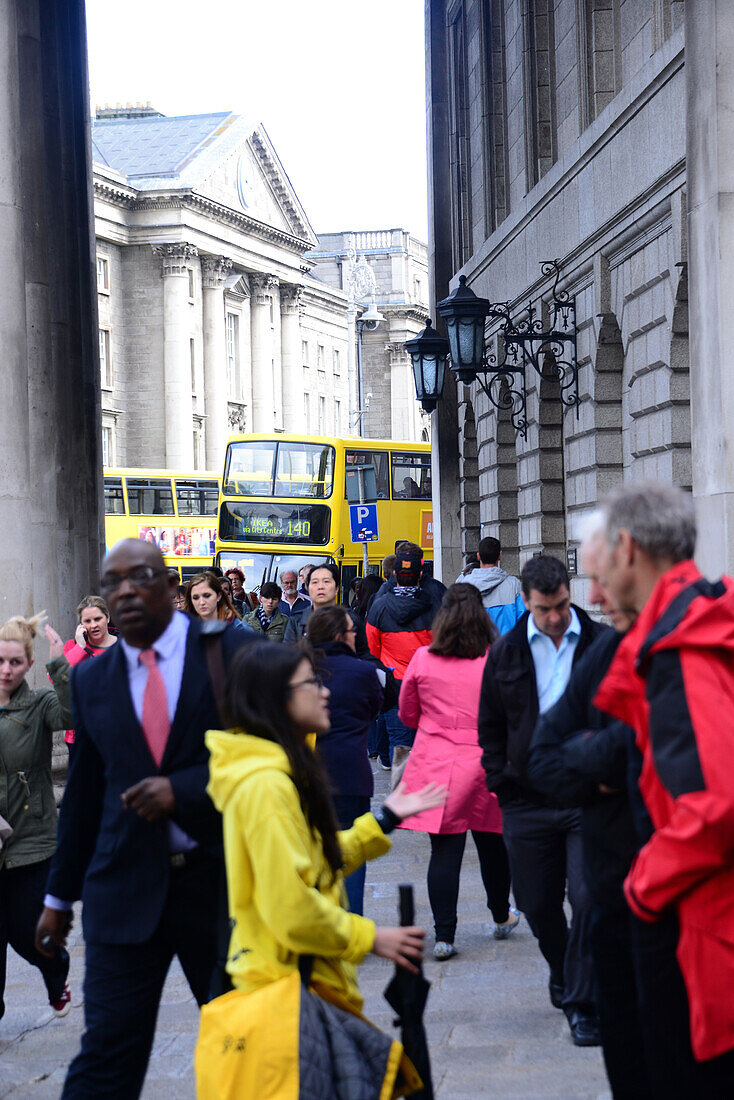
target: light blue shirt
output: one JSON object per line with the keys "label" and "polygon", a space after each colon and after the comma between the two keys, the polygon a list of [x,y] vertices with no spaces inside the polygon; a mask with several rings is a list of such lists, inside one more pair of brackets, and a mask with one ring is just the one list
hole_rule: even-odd
{"label": "light blue shirt", "polygon": [[570,608],[571,619],[558,648],[550,637],[540,631],[535,624],[532,613],[527,618],[527,634],[535,669],[539,709],[540,714],[545,713],[562,695],[570,678],[574,656],[580,635],[581,627],[575,608]]}

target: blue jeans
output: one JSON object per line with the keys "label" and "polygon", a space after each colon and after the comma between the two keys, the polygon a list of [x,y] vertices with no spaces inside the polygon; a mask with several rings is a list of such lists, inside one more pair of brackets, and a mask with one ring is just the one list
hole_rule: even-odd
{"label": "blue jeans", "polygon": [[390,756],[389,737],[386,723],[384,715],[380,714],[373,721],[370,726],[368,733],[368,754],[371,756],[377,754],[383,764],[390,765]]}
{"label": "blue jeans", "polygon": [[[370,797],[354,795],[335,795],[333,799],[339,826],[343,829],[349,828],[357,818],[370,811]],[[363,915],[364,890],[366,874],[366,865],[364,864],[345,879],[345,885],[349,902],[350,911],[359,915]]]}
{"label": "blue jeans", "polygon": [[384,713],[384,718],[388,731],[390,750],[390,756],[392,761],[392,751],[395,746],[403,746],[412,747],[415,738],[416,730],[408,727],[401,721],[398,715],[398,708],[396,707]]}

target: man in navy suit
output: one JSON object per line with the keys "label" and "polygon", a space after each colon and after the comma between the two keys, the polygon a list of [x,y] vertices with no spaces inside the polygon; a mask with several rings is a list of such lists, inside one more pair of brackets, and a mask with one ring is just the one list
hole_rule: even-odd
{"label": "man in navy suit", "polygon": [[[217,899],[221,878],[221,821],[207,794],[208,756],[204,740],[206,729],[221,726],[208,671],[202,625],[173,609],[172,592],[176,582],[168,574],[160,551],[152,544],[130,538],[117,544],[104,560],[101,586],[119,631],[120,643],[95,660],[78,665],[71,680],[77,744],[59,819],[59,842],[48,880],[45,906],[37,927],[37,945],[62,944],[70,928],[72,903],[81,897],[86,948],[85,1028],[80,1051],[69,1069],[63,1093],[65,1100],[106,1097],[129,1100],[140,1095],[151,1049],[162,988],[173,956],[177,955],[198,1004],[205,1003],[217,957]],[[249,639],[247,633],[222,624],[221,641],[224,662]]]}

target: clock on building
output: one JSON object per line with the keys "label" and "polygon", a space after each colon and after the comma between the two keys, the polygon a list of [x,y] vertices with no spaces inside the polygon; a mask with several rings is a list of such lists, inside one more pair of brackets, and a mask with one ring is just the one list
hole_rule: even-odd
{"label": "clock on building", "polygon": [[252,180],[254,170],[253,166],[246,155],[242,154],[239,159],[237,171],[237,187],[239,200],[244,209],[252,209],[255,205],[255,189]]}

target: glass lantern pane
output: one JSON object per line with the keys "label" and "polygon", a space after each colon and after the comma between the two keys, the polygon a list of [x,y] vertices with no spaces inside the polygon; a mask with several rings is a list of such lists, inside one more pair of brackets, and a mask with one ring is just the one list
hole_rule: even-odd
{"label": "glass lantern pane", "polygon": [[460,351],[458,337],[458,323],[456,319],[446,319],[446,328],[452,362],[457,365],[460,363]]}
{"label": "glass lantern pane", "polygon": [[436,390],[437,372],[437,361],[435,356],[424,356],[423,361],[423,373],[424,393],[431,395],[435,394]]}
{"label": "glass lantern pane", "polygon": [[477,343],[477,328],[481,333],[481,324],[477,324],[473,321],[467,321],[461,323],[459,327],[459,344],[460,358],[462,365],[466,367],[477,365],[476,347]]}
{"label": "glass lantern pane", "polygon": [[475,348],[474,352],[475,356],[475,362],[478,368],[481,365],[484,351],[484,323],[480,319],[475,326]]}

